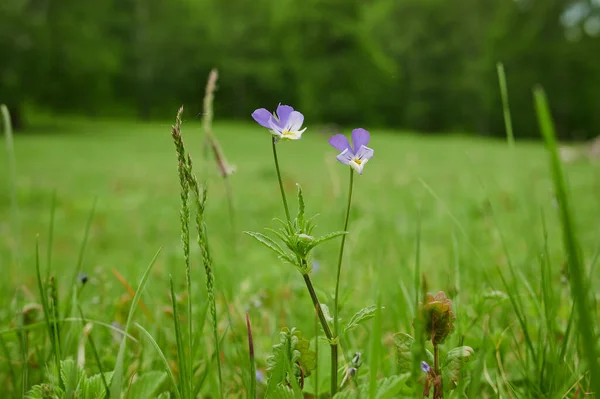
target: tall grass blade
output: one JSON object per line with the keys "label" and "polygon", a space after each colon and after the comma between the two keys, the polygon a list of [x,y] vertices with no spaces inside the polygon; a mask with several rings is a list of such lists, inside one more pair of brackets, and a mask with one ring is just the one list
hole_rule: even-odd
{"label": "tall grass blade", "polygon": [[371,345],[369,367],[370,378],[369,379],[369,399],[375,399],[377,394],[377,380],[381,354],[381,338],[382,334],[381,329],[382,329],[381,310],[381,296],[378,296],[377,307],[373,321],[373,328],[371,334]]}
{"label": "tall grass blade", "polygon": [[223,398],[223,383],[218,332],[218,322],[215,293],[215,281],[212,257],[209,247],[207,226],[204,218],[204,214],[207,195],[207,191],[204,187],[201,189],[197,179],[193,173],[192,160],[188,153],[187,164],[188,180],[190,188],[194,195],[194,200],[196,208],[195,221],[198,235],[197,242],[200,249],[205,270],[209,309],[211,316],[213,335],[215,346],[218,372],[219,392],[219,396]]}
{"label": "tall grass blade", "polygon": [[212,129],[212,123],[214,115],[213,103],[218,77],[218,69],[212,69],[209,75],[205,90],[205,95],[203,101],[203,127],[206,137],[211,149],[220,175],[224,182],[227,200],[232,238],[233,248],[237,249],[237,237],[235,207],[230,177],[236,168],[229,164],[219,143]]}
{"label": "tall grass blade", "polygon": [[55,214],[56,206],[56,190],[53,191],[51,206],[50,217],[48,232],[48,239],[46,261],[46,277],[44,281],[47,283],[49,280],[51,272],[51,263],[53,243],[54,231]]}
{"label": "tall grass blade", "polygon": [[56,343],[55,331],[54,331],[50,321],[50,312],[51,312],[42,280],[40,267],[39,248],[39,235],[36,239],[36,274],[38,286],[45,322],[47,326],[47,331],[49,339],[50,339],[55,361],[57,376],[57,380],[60,380],[61,366],[61,356]]}
{"label": "tall grass blade", "polygon": [[[184,398],[191,398],[190,393],[192,389],[191,384],[191,352],[190,357],[189,370],[187,360],[185,356],[185,351],[179,318],[177,302],[174,290],[172,275],[169,275],[170,289],[172,304],[176,341],[178,362],[180,373],[180,384],[182,388],[182,394]],[[192,320],[187,321],[191,324]]]}
{"label": "tall grass blade", "polygon": [[136,327],[139,328],[146,337],[151,343],[156,350],[164,365],[167,373],[172,384],[175,395],[177,399],[182,399],[177,383],[168,361],[166,357],[161,349],[159,345],[149,332],[143,327],[140,324],[136,323]]}
{"label": "tall grass blade", "polygon": [[[115,363],[115,367],[110,387],[110,399],[120,399],[124,371],[123,367],[127,338],[125,335],[121,342]],[[125,333],[128,333],[131,322],[139,300],[141,296],[156,260],[161,251],[162,247],[156,253],[143,274],[131,304],[126,323],[124,329]]]}
{"label": "tall grass blade", "polygon": [[[15,155],[12,124],[10,114],[8,109],[4,104],[0,104],[0,113],[2,114],[4,135],[6,143],[7,159],[9,171],[9,184],[11,207],[13,237],[14,241],[13,248],[13,261],[15,262],[15,266],[14,270],[18,270],[20,263],[20,245],[21,231],[17,192],[16,160]],[[8,269],[12,271],[13,267]]]}
{"label": "tall grass blade", "polygon": [[[99,371],[100,377],[105,388],[106,396],[104,396],[108,398],[110,393],[110,388],[106,379],[103,369],[99,354],[97,350],[97,347],[94,340],[92,334],[91,330],[87,338],[90,344],[92,351],[93,356]],[[81,318],[83,328],[87,324],[87,320],[86,320],[82,310],[81,306],[78,306],[79,313]]]}
{"label": "tall grass blade", "polygon": [[0,347],[3,356],[6,360],[10,374],[13,384],[13,392],[15,397],[17,397],[17,393],[16,389],[17,385],[17,374],[13,362],[12,357],[9,350],[3,335],[0,334]]}
{"label": "tall grass blade", "polygon": [[600,373],[597,354],[597,342],[594,329],[596,325],[590,303],[588,285],[585,281],[585,268],[581,256],[580,248],[571,210],[562,165],[559,157],[554,126],[545,94],[541,87],[537,87],[534,91],[534,96],[539,126],[549,154],[549,161],[552,172],[556,198],[558,202],[565,251],[568,259],[568,268],[570,275],[569,281],[571,286],[571,292],[577,313],[581,340],[582,358],[586,358],[590,372],[590,382],[593,392],[600,393]]}
{"label": "tall grass blade", "polygon": [[248,338],[249,353],[250,371],[250,387],[249,391],[248,398],[256,399],[256,364],[255,360],[253,338],[252,333],[251,326],[248,313],[246,313],[246,319]]}
{"label": "tall grass blade", "polygon": [[77,277],[81,270],[89,236],[90,231],[94,216],[97,202],[97,198],[94,198],[93,204],[87,219],[84,236],[80,245],[77,262],[75,266],[73,274],[69,282],[69,293],[68,298],[66,302],[64,312],[64,316],[67,317],[71,308],[72,304],[71,299],[75,290],[77,279]]}
{"label": "tall grass blade", "polygon": [[514,147],[514,136],[511,115],[510,111],[508,94],[506,78],[504,66],[502,63],[497,63],[497,71],[502,100],[503,112],[504,119],[507,138],[507,141],[510,147]]}

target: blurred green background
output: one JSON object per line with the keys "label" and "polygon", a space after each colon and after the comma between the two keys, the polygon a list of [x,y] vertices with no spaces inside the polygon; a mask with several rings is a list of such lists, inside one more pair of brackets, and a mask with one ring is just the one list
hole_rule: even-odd
{"label": "blurred green background", "polygon": [[542,83],[550,98],[559,134],[565,139],[584,139],[595,137],[600,130],[600,0],[163,0],[1,0],[0,5],[0,97],[12,111],[17,127],[25,125],[35,112],[44,111],[101,116],[139,117],[145,119],[171,118],[181,103],[200,114],[205,80],[210,68],[217,67],[221,75],[215,109],[217,118],[246,119],[256,107],[272,108],[280,102],[294,105],[314,122],[410,129],[426,132],[471,132],[487,135],[503,135],[502,109],[496,74],[496,62],[504,62],[508,77],[508,87],[517,137],[538,137],[531,97],[531,87]]}

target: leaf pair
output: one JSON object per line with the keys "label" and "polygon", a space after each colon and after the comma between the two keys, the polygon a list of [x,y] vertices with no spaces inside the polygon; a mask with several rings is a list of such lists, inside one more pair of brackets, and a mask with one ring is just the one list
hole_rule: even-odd
{"label": "leaf pair", "polygon": [[286,250],[276,241],[272,238],[264,234],[256,232],[244,232],[277,254],[280,259],[285,262],[293,265],[303,274],[307,274],[311,272],[310,257],[310,253],[314,248],[323,243],[347,233],[340,231],[330,233],[320,237],[313,237],[312,232],[315,226],[313,220],[317,215],[307,219],[305,213],[305,204],[301,187],[298,184],[298,213],[295,219],[287,223],[279,219],[273,219],[283,226],[278,229],[266,228],[285,244]]}

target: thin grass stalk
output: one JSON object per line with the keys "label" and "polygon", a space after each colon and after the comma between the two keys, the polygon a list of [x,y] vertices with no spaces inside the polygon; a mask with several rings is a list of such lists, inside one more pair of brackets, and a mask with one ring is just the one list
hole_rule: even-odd
{"label": "thin grass stalk", "polygon": [[87,219],[84,235],[83,239],[80,245],[77,262],[75,266],[74,271],[72,277],[69,282],[70,286],[66,302],[65,301],[64,318],[68,315],[72,305],[71,299],[73,295],[76,285],[77,277],[80,273],[83,262],[88,240],[91,227],[95,213],[97,202],[97,197],[93,200],[93,204]]}
{"label": "thin grass stalk", "polygon": [[12,357],[9,350],[3,335],[0,334],[0,348],[4,357],[6,360],[11,378],[13,383],[13,389],[14,387],[13,396],[18,398],[16,389],[17,383],[17,377],[13,362]]}
{"label": "thin grass stalk", "polygon": [[36,256],[36,274],[39,292],[45,321],[47,326],[47,331],[49,339],[50,339],[55,361],[57,377],[57,381],[61,380],[60,379],[61,364],[60,363],[60,353],[56,345],[54,337],[54,332],[51,325],[50,320],[50,310],[45,289],[42,280],[40,268],[39,249],[39,235],[36,239],[36,248],[35,252]]}
{"label": "thin grass stalk", "polygon": [[[180,384],[182,388],[182,392],[183,398],[191,398],[191,373],[188,374],[188,367],[185,356],[185,350],[182,335],[178,311],[177,301],[175,295],[172,276],[169,274],[170,290],[171,298],[175,331],[178,360],[180,372]],[[191,320],[189,322],[191,325]]]}
{"label": "thin grass stalk", "polygon": [[20,289],[17,293],[16,301],[18,310],[16,317],[17,330],[16,330],[18,339],[22,365],[21,374],[21,389],[22,395],[24,398],[28,387],[28,343],[27,330],[24,329],[23,300],[23,294]]}
{"label": "thin grass stalk", "polygon": [[212,324],[218,370],[219,392],[219,396],[223,398],[223,383],[218,332],[218,322],[214,284],[215,280],[213,269],[213,262],[209,248],[207,227],[204,218],[204,214],[207,192],[203,187],[201,195],[200,190],[200,186],[196,177],[193,173],[193,167],[191,158],[188,153],[187,162],[187,176],[190,189],[194,195],[194,200],[196,208],[195,221],[198,235],[197,242],[200,248],[205,269],[209,308],[212,320]]}
{"label": "thin grass stalk", "polygon": [[9,268],[9,270],[18,270],[20,263],[20,242],[21,232],[20,219],[17,195],[16,156],[15,155],[12,124],[10,114],[8,109],[4,104],[0,104],[0,113],[2,114],[4,135],[6,143],[7,159],[9,171],[9,184],[12,222],[13,226],[12,226],[14,241],[14,249],[12,252],[13,258],[16,268]]}
{"label": "thin grass stalk", "polygon": [[59,311],[58,292],[55,278],[51,275],[48,285],[50,291],[48,296],[50,300],[49,304],[52,316],[52,338],[56,349],[58,353],[59,358],[62,358],[62,352],[60,336],[60,330],[58,321],[60,318]]}
{"label": "thin grass stalk", "polygon": [[212,69],[207,82],[203,104],[203,128],[212,151],[220,175],[223,180],[225,188],[229,214],[232,239],[235,248],[237,247],[236,230],[236,218],[233,191],[229,177],[234,172],[235,168],[228,163],[221,147],[212,130],[212,123],[214,116],[214,110],[213,106],[214,100],[214,95],[218,78],[218,69]]}
{"label": "thin grass stalk", "polygon": [[249,355],[250,369],[250,388],[248,398],[256,398],[256,364],[254,350],[253,337],[248,313],[246,313],[246,319],[248,338]]}
{"label": "thin grass stalk", "polygon": [[508,94],[506,78],[504,66],[502,63],[497,63],[497,72],[498,76],[501,95],[502,99],[503,113],[507,137],[507,141],[510,147],[514,147],[514,142],[515,144],[512,122],[511,113],[510,111]]}
{"label": "thin grass stalk", "polygon": [[549,155],[549,161],[552,172],[556,198],[559,205],[559,215],[561,220],[564,246],[568,259],[568,265],[570,276],[571,294],[573,298],[578,316],[579,330],[583,348],[582,358],[586,358],[590,372],[590,384],[593,392],[600,393],[600,370],[597,359],[597,343],[594,329],[596,324],[590,307],[588,285],[585,281],[585,269],[581,256],[579,242],[576,233],[569,201],[562,165],[559,157],[554,126],[545,93],[541,87],[537,87],[534,91],[535,104],[541,132],[545,140]]}
{"label": "thin grass stalk", "polygon": [[44,282],[47,283],[50,277],[51,271],[52,250],[53,246],[54,228],[55,217],[56,203],[56,190],[53,191],[51,205],[50,218],[48,230],[48,244],[46,258],[46,276]]}
{"label": "thin grass stalk", "polygon": [[373,321],[373,330],[371,334],[371,346],[369,366],[369,371],[370,375],[369,382],[369,399],[375,399],[377,395],[377,375],[378,373],[381,353],[381,323],[382,325],[381,316],[381,295],[378,295],[377,306]]}
{"label": "thin grass stalk", "polygon": [[[124,336],[121,342],[115,363],[115,367],[112,378],[110,388],[110,395],[108,399],[121,399],[121,392],[124,370],[124,359],[127,340],[127,336]],[[147,282],[151,271],[162,249],[161,247],[156,253],[144,272],[136,291],[135,295],[132,300],[124,329],[125,333],[128,333],[137,305]]]}
{"label": "thin grass stalk", "polygon": [[183,399],[181,395],[174,376],[173,372],[170,367],[169,363],[166,357],[162,351],[159,345],[149,332],[143,327],[139,324],[135,323],[136,327],[142,331],[142,332],[151,343],[159,355],[159,356],[162,361],[166,371],[173,386],[174,391],[177,399]]}
{"label": "thin grass stalk", "polygon": [[[91,347],[93,356],[99,371],[106,393],[106,398],[110,397],[110,388],[104,372],[98,351],[94,340],[92,334],[91,329],[88,335],[88,341]],[[78,304],[78,308],[82,322],[82,326],[84,326],[88,323],[84,315],[82,308]]]}
{"label": "thin grass stalk", "polygon": [[187,294],[188,338],[187,343],[190,353],[190,361],[189,368],[183,364],[186,360],[184,356],[180,360],[180,367],[183,366],[182,370],[189,370],[189,375],[184,374],[185,384],[189,385],[181,392],[185,398],[187,393],[191,393],[191,380],[193,340],[193,306],[190,255],[190,243],[189,223],[190,219],[189,198],[190,186],[189,186],[185,147],[181,132],[183,106],[181,106],[178,111],[175,124],[172,128],[171,133],[176,150],[178,165],[178,172],[180,187],[180,198],[181,206],[180,211],[181,241],[184,258]]}

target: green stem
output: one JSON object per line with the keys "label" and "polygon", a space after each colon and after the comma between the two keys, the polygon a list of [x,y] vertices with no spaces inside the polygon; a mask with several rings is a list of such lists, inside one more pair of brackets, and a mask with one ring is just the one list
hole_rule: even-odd
{"label": "green stem", "polygon": [[291,219],[287,202],[284,189],[280,171],[277,154],[276,145],[276,139],[274,136],[272,139],[272,145],[274,161],[276,169],[280,190],[285,211],[287,220],[289,225],[291,226]]}
{"label": "green stem", "polygon": [[331,397],[333,397],[337,391],[337,379],[338,357],[338,344],[334,337],[330,327],[322,310],[320,303],[309,275],[304,273],[303,276],[314,306],[317,311],[318,317],[331,348]]}
{"label": "green stem", "polygon": [[[338,259],[337,272],[333,313],[334,311],[334,333],[337,338],[339,331],[338,308],[339,298],[339,287],[341,271],[346,235],[342,235],[342,239]],[[353,189],[353,180],[354,174],[352,168],[349,168],[350,172],[350,178],[348,198],[345,217],[345,221],[343,231],[347,231],[349,222],[349,218],[351,205]]]}

